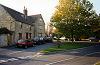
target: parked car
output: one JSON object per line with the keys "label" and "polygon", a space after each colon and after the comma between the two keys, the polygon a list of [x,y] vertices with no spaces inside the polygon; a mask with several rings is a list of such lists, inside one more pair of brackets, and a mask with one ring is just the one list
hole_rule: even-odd
{"label": "parked car", "polygon": [[37,42],[33,39],[31,39],[31,41],[34,45],[35,47],[37,44]]}
{"label": "parked car", "polygon": [[53,42],[51,37],[46,37],[44,38],[45,42]]}
{"label": "parked car", "polygon": [[18,42],[16,44],[17,47],[22,47],[26,48],[30,46],[34,46],[34,44],[29,40],[18,40]]}
{"label": "parked car", "polygon": [[95,37],[89,37],[89,40],[92,42],[99,42],[99,39]]}
{"label": "parked car", "polygon": [[44,44],[45,42],[44,37],[36,37],[33,39],[36,43],[36,45]]}
{"label": "parked car", "polygon": [[38,41],[38,43],[43,44],[45,44],[45,41],[43,37],[40,37]]}

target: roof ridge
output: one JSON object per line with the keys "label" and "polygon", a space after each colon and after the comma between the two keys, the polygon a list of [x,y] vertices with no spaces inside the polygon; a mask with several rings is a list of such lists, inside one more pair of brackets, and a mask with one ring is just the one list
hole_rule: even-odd
{"label": "roof ridge", "polygon": [[31,25],[34,25],[32,24],[35,20],[35,18],[31,16],[27,16],[27,18],[24,14],[17,11],[8,7],[1,4],[0,3],[1,8],[2,6],[6,12],[16,21],[24,23]]}
{"label": "roof ridge", "polygon": [[6,8],[16,12],[24,15],[24,14],[13,9],[4,5],[0,4],[2,6]]}

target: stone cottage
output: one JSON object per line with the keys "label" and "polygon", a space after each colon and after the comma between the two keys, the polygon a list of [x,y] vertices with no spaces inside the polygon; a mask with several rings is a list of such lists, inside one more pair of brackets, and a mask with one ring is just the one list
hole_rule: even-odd
{"label": "stone cottage", "polygon": [[17,42],[18,39],[30,39],[31,38],[40,36],[43,37],[45,36],[45,24],[41,14],[34,15],[28,16],[27,11],[28,13],[27,8],[24,7],[23,13],[21,13],[12,9],[1,4],[0,5],[0,28],[3,28],[4,27],[13,32],[13,34],[8,36],[11,38],[10,40],[12,43]]}

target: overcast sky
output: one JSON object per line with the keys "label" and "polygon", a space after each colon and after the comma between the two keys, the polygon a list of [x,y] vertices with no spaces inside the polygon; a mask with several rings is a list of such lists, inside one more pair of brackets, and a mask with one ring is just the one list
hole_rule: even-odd
{"label": "overcast sky", "polygon": [[[23,13],[24,6],[26,6],[28,10],[28,14],[30,15],[37,14],[42,14],[43,17],[45,22],[47,22],[45,23],[49,22],[50,18],[51,17],[53,12],[54,12],[55,6],[56,6],[58,2],[57,1],[59,0],[0,0],[0,3],[6,6],[18,11],[22,13]],[[99,12],[100,14],[100,7],[99,3],[100,5],[100,0],[89,0],[94,4],[94,8],[98,14]]]}

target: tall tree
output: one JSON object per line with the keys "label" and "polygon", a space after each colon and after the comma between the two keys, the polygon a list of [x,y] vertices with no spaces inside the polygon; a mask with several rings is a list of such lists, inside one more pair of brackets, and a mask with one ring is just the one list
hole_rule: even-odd
{"label": "tall tree", "polygon": [[92,35],[92,30],[91,26],[93,25],[94,20],[97,21],[97,19],[94,19],[97,17],[97,13],[96,15],[95,11],[92,10],[93,6],[93,4],[92,4],[87,0],[59,0],[59,4],[56,8],[56,10],[54,14],[51,19],[53,26],[56,27],[59,31],[60,32],[64,34],[64,35],[68,37],[71,36],[73,40],[73,36],[78,37],[83,36],[81,35],[85,35],[87,36]]}

